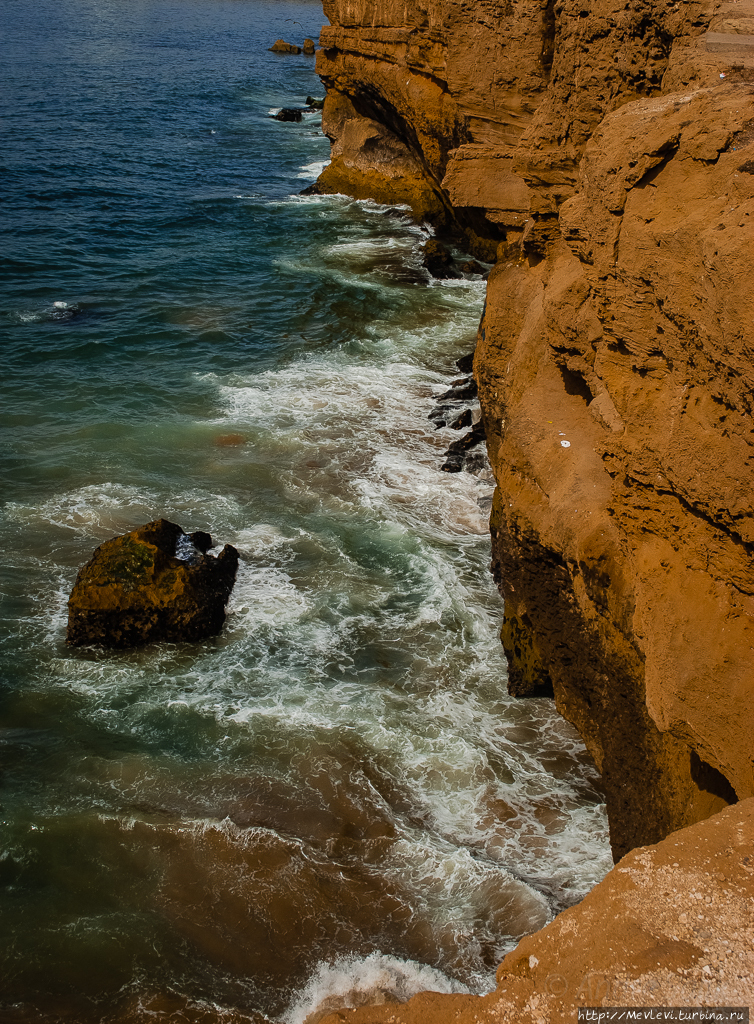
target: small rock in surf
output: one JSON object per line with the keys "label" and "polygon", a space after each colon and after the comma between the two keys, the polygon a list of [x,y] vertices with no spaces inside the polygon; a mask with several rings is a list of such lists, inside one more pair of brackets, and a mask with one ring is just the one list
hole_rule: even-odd
{"label": "small rock in surf", "polygon": [[455,364],[459,371],[466,374],[471,374],[473,371],[473,365],[475,352],[472,352],[459,358]]}
{"label": "small rock in surf", "polygon": [[282,39],[278,39],[269,49],[270,52],[285,54],[301,54],[302,51],[300,47],[294,44],[291,44]]}
{"label": "small rock in surf", "polygon": [[301,109],[295,108],[282,108],[279,112],[273,115],[274,119],[285,122],[301,122],[303,114]]}
{"label": "small rock in surf", "polygon": [[471,260],[462,264],[460,269],[464,273],[476,276],[486,276],[488,272],[477,260]]}
{"label": "small rock in surf", "polygon": [[452,255],[444,245],[435,239],[430,239],[423,245],[423,265],[435,279],[448,279],[459,278],[460,274],[456,269]]}

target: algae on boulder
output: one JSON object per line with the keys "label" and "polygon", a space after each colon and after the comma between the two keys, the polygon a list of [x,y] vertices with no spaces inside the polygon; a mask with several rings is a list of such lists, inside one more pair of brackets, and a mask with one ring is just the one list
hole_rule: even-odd
{"label": "algae on boulder", "polygon": [[198,641],[220,633],[225,619],[225,607],[235,582],[239,552],[227,544],[217,558],[206,553],[213,544],[209,534],[199,532],[188,535],[176,524],[161,518],[120,537],[106,541],[96,549],[91,559],[79,572],[68,602],[69,611],[67,642],[70,646],[97,645],[113,648],[131,648],[157,641]]}

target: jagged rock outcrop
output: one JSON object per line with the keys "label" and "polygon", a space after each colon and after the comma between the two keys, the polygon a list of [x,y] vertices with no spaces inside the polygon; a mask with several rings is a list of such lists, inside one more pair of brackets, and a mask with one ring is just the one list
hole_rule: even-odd
{"label": "jagged rock outcrop", "polygon": [[92,558],[79,572],[69,600],[67,643],[72,646],[97,645],[113,648],[131,648],[157,641],[198,641],[220,633],[225,619],[225,608],[235,581],[239,557],[235,547],[226,545],[217,557],[207,554],[212,545],[210,534],[199,532],[188,535],[176,524],[161,518],[122,536],[106,541],[95,550]]}
{"label": "jagged rock outcrop", "polygon": [[513,693],[554,693],[560,711],[577,725],[602,772],[615,857],[754,794],[754,567],[754,431],[751,418],[754,389],[754,64],[752,0],[631,1],[425,0],[410,5],[394,0],[326,0],[318,68],[327,87],[324,124],[333,141],[333,161],[321,179],[322,189],[406,203],[444,229],[462,230],[472,251],[498,259],[491,274],[475,364],[489,453],[498,483],[491,522],[495,571],[505,598],[504,638]]}
{"label": "jagged rock outcrop", "polygon": [[754,800],[750,799],[704,822],[675,833],[656,846],[640,848],[627,855],[579,905],[563,912],[542,930],[523,939],[498,968],[496,990],[484,997],[422,993],[400,1006],[343,1009],[325,1018],[322,1024],[519,1024],[563,1024],[576,1020],[579,1006],[690,1007],[749,1007],[754,986]]}

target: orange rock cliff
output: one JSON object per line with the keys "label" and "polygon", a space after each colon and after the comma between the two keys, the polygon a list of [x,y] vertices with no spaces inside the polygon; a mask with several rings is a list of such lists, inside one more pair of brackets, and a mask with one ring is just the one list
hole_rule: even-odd
{"label": "orange rock cliff", "polygon": [[327,88],[322,125],[332,140],[332,162],[319,179],[319,190],[410,204],[417,216],[463,238],[467,249],[493,262],[474,364],[497,485],[491,520],[494,570],[505,600],[503,637],[514,695],[553,692],[560,712],[578,727],[602,774],[615,859],[637,846],[653,843],[754,793],[754,362],[754,0],[595,0],[327,0],[317,68]]}

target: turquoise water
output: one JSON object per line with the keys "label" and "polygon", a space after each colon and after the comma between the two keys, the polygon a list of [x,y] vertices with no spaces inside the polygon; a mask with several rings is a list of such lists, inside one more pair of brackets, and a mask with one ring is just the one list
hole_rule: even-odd
{"label": "turquoise water", "polygon": [[[610,866],[604,810],[580,742],[547,701],[510,701],[498,636],[502,607],[488,573],[490,476],[438,472],[452,432],[434,430],[426,415],[472,345],[485,293],[482,282],[431,282],[420,265],[425,231],[399,211],[337,197],[299,197],[329,153],[315,112],[298,124],[276,122],[269,113],[323,94],[310,58],[268,54],[274,39],[316,37],[323,18],[319,4],[238,0],[5,2],[0,59],[5,70],[2,240],[0,514],[5,547],[0,573],[0,1012],[3,1020],[143,1021],[300,1021],[327,996],[354,987],[485,991],[493,982],[494,966],[517,939],[584,894]],[[237,546],[243,558],[224,633],[204,645],[159,645],[129,654],[65,648],[66,600],[78,569],[101,541],[162,515]]]}

